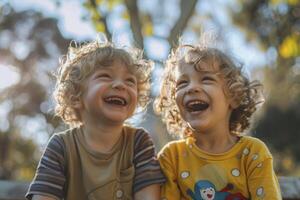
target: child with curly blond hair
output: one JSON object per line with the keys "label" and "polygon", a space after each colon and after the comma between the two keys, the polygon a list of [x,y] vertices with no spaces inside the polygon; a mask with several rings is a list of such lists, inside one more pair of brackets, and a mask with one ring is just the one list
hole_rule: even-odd
{"label": "child with curly blond hair", "polygon": [[96,41],[77,47],[70,47],[67,56],[61,64],[57,76],[57,82],[54,94],[57,103],[55,112],[72,128],[61,133],[55,134],[51,137],[38,166],[35,177],[26,195],[27,199],[42,200],[62,199],[71,200],[83,200],[88,199],[92,200],[129,199],[159,199],[160,185],[165,180],[156,157],[153,143],[148,133],[140,128],[135,128],[125,124],[126,120],[134,115],[136,111],[142,111],[147,105],[149,98],[150,81],[149,79],[153,63],[143,59],[141,51],[134,49],[117,48],[114,44],[107,41]]}
{"label": "child with curly blond hair", "polygon": [[250,126],[250,118],[257,108],[263,101],[262,94],[262,85],[257,81],[251,81],[242,73],[242,67],[238,66],[231,57],[227,55],[219,49],[201,45],[180,45],[169,57],[166,63],[165,72],[160,94],[155,102],[155,109],[162,117],[167,126],[168,132],[182,139],[167,144],[158,155],[161,166],[168,181],[162,186],[162,199],[174,200],[178,199],[211,200],[216,199],[220,200],[265,199],[280,200],[281,196],[277,179],[273,169],[273,161],[272,156],[267,147],[261,140],[242,134]]}

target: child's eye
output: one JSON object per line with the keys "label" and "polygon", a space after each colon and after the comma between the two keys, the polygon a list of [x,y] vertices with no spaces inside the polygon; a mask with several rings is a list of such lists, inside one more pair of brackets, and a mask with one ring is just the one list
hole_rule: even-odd
{"label": "child's eye", "polygon": [[136,81],[137,82],[135,78],[127,78],[126,81],[127,82],[133,85],[136,85]]}
{"label": "child's eye", "polygon": [[176,89],[180,89],[180,88],[185,86],[188,82],[187,80],[180,80],[176,82]]}
{"label": "child's eye", "polygon": [[214,77],[209,76],[204,76],[202,79],[202,81],[207,82],[211,82],[216,80],[213,78]]}
{"label": "child's eye", "polygon": [[96,79],[101,78],[107,79],[106,78],[108,79],[112,77],[108,74],[104,73],[101,74],[98,74],[96,77]]}

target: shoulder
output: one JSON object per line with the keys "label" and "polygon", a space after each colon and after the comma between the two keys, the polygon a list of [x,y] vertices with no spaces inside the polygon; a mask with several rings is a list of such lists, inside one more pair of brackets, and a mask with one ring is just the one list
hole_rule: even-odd
{"label": "shoulder", "polygon": [[125,126],[125,130],[130,133],[132,133],[134,138],[134,142],[135,146],[138,146],[146,141],[153,143],[151,142],[153,142],[149,133],[144,129],[140,127],[137,127]]}
{"label": "shoulder", "polygon": [[260,147],[266,147],[266,145],[263,141],[258,138],[257,138],[250,136],[242,136],[242,141],[246,144],[250,146],[257,147],[255,146]]}
{"label": "shoulder", "polygon": [[149,135],[149,133],[143,128],[139,127],[135,127],[127,125],[126,124],[123,128],[123,130],[129,134],[133,134],[135,138],[139,136],[145,135]]}
{"label": "shoulder", "polygon": [[135,158],[136,157],[142,154],[142,152],[149,151],[153,153],[154,151],[155,153],[155,149],[153,141],[149,134],[145,129],[138,127],[124,126],[124,129],[128,138],[129,136],[133,142],[134,154]]}
{"label": "shoulder", "polygon": [[63,140],[69,137],[74,137],[72,136],[78,132],[77,129],[79,128],[73,128],[71,129],[67,129],[60,132],[58,132],[54,134],[53,133],[53,137],[60,138],[62,140]]}
{"label": "shoulder", "polygon": [[134,129],[135,135],[139,135],[137,136],[142,135],[149,135],[149,132],[143,128],[141,127],[131,127],[129,128]]}
{"label": "shoulder", "polygon": [[177,140],[169,142],[162,148],[158,155],[159,156],[163,155],[161,154],[166,154],[170,153],[173,154],[177,152],[182,150],[182,149],[186,147],[187,143],[186,139],[179,139],[181,140]]}
{"label": "shoulder", "polygon": [[49,139],[47,144],[43,152],[42,159],[42,161],[45,156],[48,160],[48,158],[57,159],[61,162],[63,162],[65,156],[66,146],[65,142],[62,136],[67,132],[65,131],[62,132],[54,133]]}
{"label": "shoulder", "polygon": [[250,152],[263,154],[267,157],[272,157],[272,156],[266,144],[261,140],[257,138],[250,136],[242,136],[242,142],[244,147],[249,149]]}
{"label": "shoulder", "polygon": [[61,155],[63,155],[66,148],[66,142],[71,140],[72,139],[74,134],[76,133],[75,129],[69,129],[60,132],[54,133],[50,138],[48,142],[46,150],[47,149],[48,149],[60,154]]}
{"label": "shoulder", "polygon": [[187,143],[186,139],[179,139],[181,140],[176,140],[168,142],[163,148],[162,150],[165,149],[173,149],[182,147],[187,145]]}
{"label": "shoulder", "polygon": [[49,147],[51,148],[52,147],[56,149],[59,149],[64,148],[65,144],[63,140],[62,134],[63,136],[64,132],[60,132],[58,133],[54,133],[50,138],[48,142],[47,148],[48,147],[49,149]]}
{"label": "shoulder", "polygon": [[135,128],[134,134],[135,132],[134,139],[134,163],[139,163],[152,160],[155,156],[155,147],[151,137],[150,137],[149,133],[142,128]]}

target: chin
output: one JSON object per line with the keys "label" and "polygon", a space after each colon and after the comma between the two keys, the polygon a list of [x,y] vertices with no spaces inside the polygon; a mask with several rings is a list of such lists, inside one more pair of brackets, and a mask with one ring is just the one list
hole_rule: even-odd
{"label": "chin", "polygon": [[102,113],[101,115],[99,114],[96,116],[94,117],[100,120],[101,121],[109,123],[114,123],[118,124],[120,123],[124,123],[125,120],[127,120],[127,116],[124,115],[124,113]]}
{"label": "chin", "polygon": [[120,123],[124,123],[127,119],[127,117],[123,117],[117,116],[118,117],[115,116],[111,116],[106,118],[110,120],[110,121],[118,123],[119,122]]}
{"label": "chin", "polygon": [[188,123],[188,126],[195,132],[204,132],[202,131],[206,130],[205,125],[200,124],[202,125],[200,125],[198,122],[197,124],[193,123]]}

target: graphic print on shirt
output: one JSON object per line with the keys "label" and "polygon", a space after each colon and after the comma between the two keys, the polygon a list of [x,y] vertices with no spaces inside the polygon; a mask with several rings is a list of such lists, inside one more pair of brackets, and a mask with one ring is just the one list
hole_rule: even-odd
{"label": "graphic print on shirt", "polygon": [[194,192],[190,189],[189,189],[185,192],[194,200],[248,200],[240,193],[230,193],[229,190],[230,190],[234,187],[233,186],[232,184],[228,184],[226,187],[219,191],[217,191],[215,185],[209,181],[207,180],[201,180],[197,182],[194,187]]}

